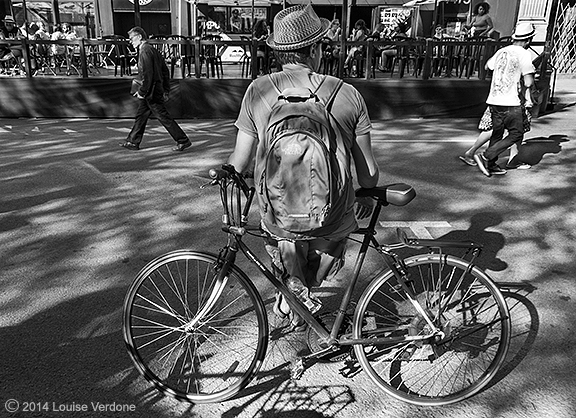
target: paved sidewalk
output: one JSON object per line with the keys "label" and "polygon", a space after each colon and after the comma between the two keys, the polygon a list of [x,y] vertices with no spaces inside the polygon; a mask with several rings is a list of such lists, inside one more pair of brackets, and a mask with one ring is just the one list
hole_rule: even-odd
{"label": "paved sidewalk", "polygon": [[[391,222],[422,220],[432,222],[434,235],[471,231],[474,215],[484,215],[491,223],[479,231],[492,265],[487,266],[494,278],[517,288],[508,294],[516,333],[511,352],[495,386],[465,402],[442,408],[421,408],[397,402],[374,387],[363,373],[354,374],[341,363],[319,364],[304,374],[302,381],[290,382],[286,366],[276,368],[259,377],[238,399],[211,405],[188,405],[160,396],[135,370],[126,353],[121,332],[123,298],[130,283],[142,266],[158,255],[179,248],[201,248],[215,253],[221,245],[219,199],[214,189],[198,187],[207,182],[207,171],[225,161],[233,147],[235,131],[232,120],[184,120],[181,124],[195,142],[189,151],[173,154],[167,133],[155,120],[150,123],[141,151],[133,152],[118,147],[130,129],[130,120],[74,119],[0,119],[0,330],[0,350],[3,356],[0,398],[0,416],[72,416],[56,412],[7,414],[3,407],[9,398],[26,404],[85,405],[92,410],[91,403],[133,405],[136,410],[121,417],[239,417],[243,418],[272,417],[455,418],[574,418],[576,371],[573,359],[576,287],[573,279],[575,234],[574,167],[576,163],[576,79],[558,79],[555,96],[560,104],[554,111],[536,119],[528,136],[538,159],[533,169],[490,179],[456,159],[477,137],[477,119],[412,119],[374,122],[374,149],[382,171],[382,182],[407,182],[415,186],[418,196],[414,203],[398,210],[386,210],[381,220]],[[275,347],[285,361],[303,349],[302,341],[289,340]],[[250,274],[270,302],[271,290],[255,275]],[[81,417],[119,417],[119,413],[77,413]],[[393,228],[381,228],[379,234],[386,240]],[[325,290],[334,299],[337,282]]]}

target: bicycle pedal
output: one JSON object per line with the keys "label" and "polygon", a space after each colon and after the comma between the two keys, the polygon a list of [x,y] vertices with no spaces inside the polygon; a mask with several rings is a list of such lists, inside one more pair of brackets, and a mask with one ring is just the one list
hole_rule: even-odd
{"label": "bicycle pedal", "polygon": [[292,366],[290,376],[292,380],[299,380],[302,376],[305,370],[305,365],[304,360],[305,359],[301,358],[297,360],[296,360]]}

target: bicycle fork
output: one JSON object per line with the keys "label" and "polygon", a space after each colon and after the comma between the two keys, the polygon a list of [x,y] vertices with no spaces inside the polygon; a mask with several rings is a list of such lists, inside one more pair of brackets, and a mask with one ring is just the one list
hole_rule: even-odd
{"label": "bicycle fork", "polygon": [[228,281],[228,273],[230,266],[234,264],[237,252],[237,249],[232,247],[228,247],[229,252],[225,255],[223,264],[220,267],[211,292],[204,305],[192,319],[181,327],[183,331],[188,333],[196,329],[201,319],[206,317],[208,314],[214,307],[226,286]]}

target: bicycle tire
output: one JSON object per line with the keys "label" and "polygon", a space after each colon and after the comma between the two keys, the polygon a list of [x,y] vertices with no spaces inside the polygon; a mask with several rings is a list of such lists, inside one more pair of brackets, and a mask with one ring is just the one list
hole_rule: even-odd
{"label": "bicycle tire", "polygon": [[[416,298],[445,334],[445,338],[422,341],[404,341],[373,345],[354,345],[354,352],[362,367],[376,384],[387,393],[400,400],[417,405],[432,406],[451,404],[473,396],[488,384],[502,365],[509,347],[511,335],[511,324],[509,312],[504,298],[498,288],[485,273],[465,260],[451,256],[434,254],[412,256],[404,260]],[[427,325],[422,316],[399,288],[396,278],[390,269],[369,284],[359,300],[353,320],[353,338],[369,338],[386,336],[403,338],[425,333]]]}
{"label": "bicycle tire", "polygon": [[[220,263],[217,256],[208,253],[180,250],[160,256],[146,265],[138,274],[125,297],[123,319],[123,335],[130,356],[138,371],[162,393],[177,399],[194,403],[211,403],[230,399],[245,387],[259,370],[266,353],[268,337],[268,322],[263,302],[255,287],[243,271],[234,266],[229,269],[225,286],[216,286],[216,278]],[[211,309],[203,313],[201,308],[206,308],[211,294],[214,302]]]}

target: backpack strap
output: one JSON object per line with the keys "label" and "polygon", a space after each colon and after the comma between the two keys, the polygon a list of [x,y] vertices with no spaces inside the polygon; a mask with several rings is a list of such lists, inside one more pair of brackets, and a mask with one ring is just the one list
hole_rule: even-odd
{"label": "backpack strap", "polygon": [[[262,92],[261,88],[257,87],[255,89],[260,97],[260,98],[266,105],[269,111],[273,110],[272,109],[272,104],[269,103],[265,96]],[[273,89],[277,92],[277,97],[279,97],[282,93],[279,89],[277,85],[272,79],[273,78],[269,75],[266,76],[261,79],[264,79],[268,81],[271,85]]]}
{"label": "backpack strap", "polygon": [[327,97],[324,104],[327,110],[330,111],[333,102],[337,94],[341,88],[344,83],[342,79],[337,78],[333,77],[325,76],[319,85],[316,89],[314,93],[318,98],[323,97]]}

